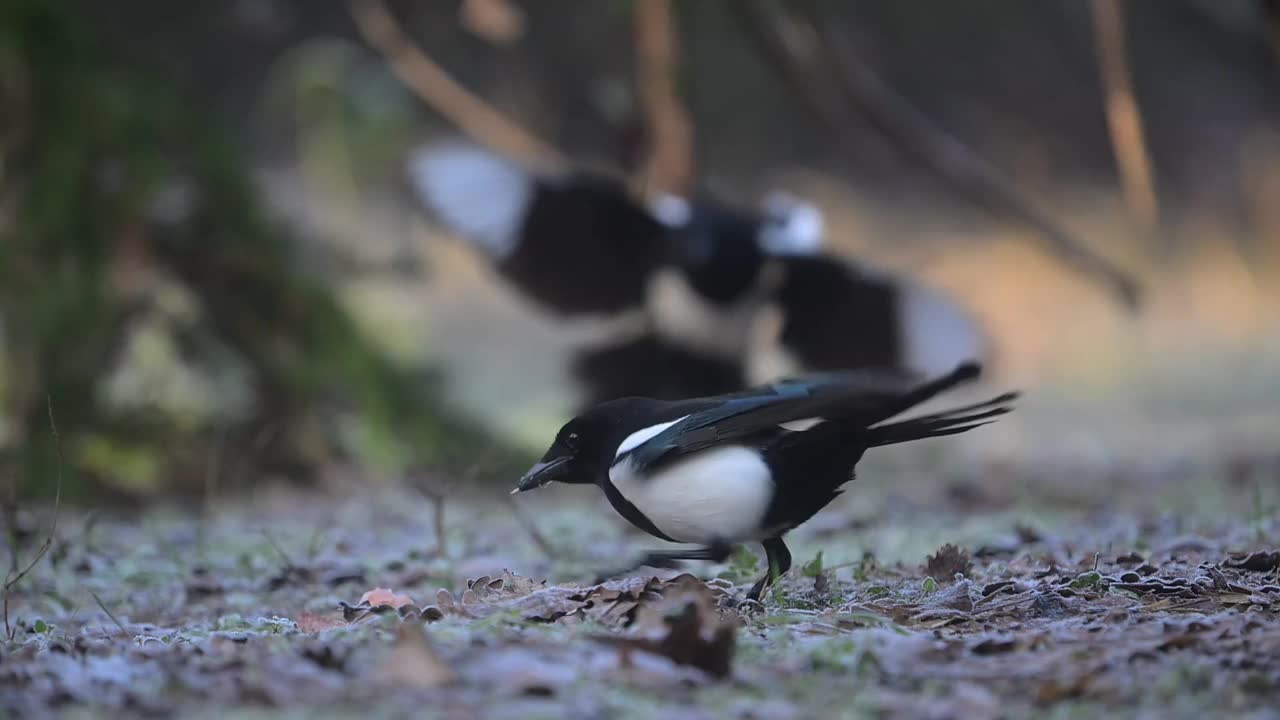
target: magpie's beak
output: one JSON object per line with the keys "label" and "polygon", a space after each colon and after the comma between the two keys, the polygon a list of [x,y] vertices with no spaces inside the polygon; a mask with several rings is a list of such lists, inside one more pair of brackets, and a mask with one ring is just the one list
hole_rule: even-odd
{"label": "magpie's beak", "polygon": [[571,457],[567,456],[561,456],[550,461],[537,463],[520,479],[512,494],[536,489],[566,474]]}

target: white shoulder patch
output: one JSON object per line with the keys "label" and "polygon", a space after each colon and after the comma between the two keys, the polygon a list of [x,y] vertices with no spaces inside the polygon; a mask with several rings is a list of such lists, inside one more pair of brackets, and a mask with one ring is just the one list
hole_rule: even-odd
{"label": "white shoulder patch", "polygon": [[822,213],[818,206],[782,192],[774,192],[767,195],[763,203],[766,219],[762,225],[758,241],[763,252],[775,255],[813,255],[821,249],[825,238],[825,225]]}
{"label": "white shoulder patch", "polygon": [[779,423],[779,427],[795,432],[802,432],[811,429],[827,420],[821,417],[814,417],[781,423]]}
{"label": "white shoulder patch", "polygon": [[688,201],[677,196],[665,193],[659,193],[649,201],[650,214],[663,225],[670,228],[681,228],[688,224],[692,217],[692,206]]}
{"label": "white shoulder patch", "polygon": [[462,143],[447,143],[420,148],[413,152],[408,163],[409,179],[419,198],[452,232],[480,247],[485,253],[499,260],[509,256],[518,245],[521,226],[535,191],[533,176],[515,163],[480,147]]}
{"label": "white shoulder patch", "polygon": [[647,427],[632,433],[626,437],[618,447],[615,453],[615,458],[629,451],[634,449],[663,431],[684,419],[687,415],[666,423],[662,423]]}
{"label": "white shoulder patch", "polygon": [[958,363],[969,360],[982,360],[986,353],[985,341],[977,324],[960,305],[940,292],[921,284],[906,282],[899,289],[898,299],[901,315],[904,358],[908,366],[928,376],[940,375],[955,367]]}

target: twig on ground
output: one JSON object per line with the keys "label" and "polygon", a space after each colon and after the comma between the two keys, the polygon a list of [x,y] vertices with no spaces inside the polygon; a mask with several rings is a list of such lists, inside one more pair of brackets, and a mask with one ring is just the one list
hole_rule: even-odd
{"label": "twig on ground", "polygon": [[95,601],[98,606],[116,626],[123,635],[129,635],[128,631],[118,619],[95,592],[89,590],[88,592]]}
{"label": "twig on ground", "polygon": [[427,488],[417,484],[412,485],[432,506],[433,521],[432,523],[436,541],[435,553],[440,556],[447,556],[447,536],[445,520],[446,509],[445,504],[445,498],[447,493],[443,490]]}
{"label": "twig on ground", "polygon": [[287,572],[297,571],[300,567],[294,563],[290,557],[276,541],[267,529],[262,529],[261,533],[273,549],[279,556],[284,566],[284,570]]}
{"label": "twig on ground", "polygon": [[[48,412],[55,453],[55,493],[53,514],[49,531],[44,541],[27,566],[15,574],[11,571],[6,576],[3,588],[3,621],[7,639],[11,641],[16,637],[16,628],[11,626],[9,616],[10,598],[13,590],[35,567],[50,549],[55,540],[60,509],[60,501],[62,485],[62,458],[60,437],[55,423],[51,397],[47,397]],[[11,550],[15,557],[18,551],[15,545]]]}
{"label": "twig on ground", "polygon": [[555,558],[556,554],[552,545],[541,532],[534,521],[524,511],[511,495],[504,494],[505,501],[516,519],[544,555],[550,558]]}

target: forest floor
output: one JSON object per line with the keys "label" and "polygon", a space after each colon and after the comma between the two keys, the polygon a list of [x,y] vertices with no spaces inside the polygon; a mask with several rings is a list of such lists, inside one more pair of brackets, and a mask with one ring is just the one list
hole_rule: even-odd
{"label": "forest floor", "polygon": [[[54,715],[380,717],[595,717],[748,718],[917,717],[1273,716],[1280,705],[1280,507],[1275,459],[1228,458],[1211,462],[1126,463],[1114,457],[1095,467],[1074,449],[1054,462],[957,451],[961,443],[942,440],[868,457],[847,494],[788,538],[797,563],[761,606],[742,599],[763,569],[755,554],[740,551],[728,563],[633,575],[595,585],[594,573],[658,543],[625,526],[593,488],[557,486],[512,498],[503,485],[452,486],[442,507],[417,491],[351,482],[340,495],[264,487],[245,497],[197,508],[153,507],[128,513],[61,507],[51,551],[8,594],[0,678],[0,712],[27,719]],[[28,563],[48,535],[49,510],[28,514],[22,564]],[[1167,446],[1196,451],[1165,435]],[[988,446],[1005,442],[993,429]]]}

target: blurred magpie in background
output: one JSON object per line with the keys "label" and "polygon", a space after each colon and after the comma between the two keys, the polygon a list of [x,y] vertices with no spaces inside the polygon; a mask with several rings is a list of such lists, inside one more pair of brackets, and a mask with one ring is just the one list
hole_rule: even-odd
{"label": "blurred magpie in background", "polygon": [[520,479],[513,493],[531,490],[553,482],[599,485],[614,508],[631,523],[659,539],[701,546],[692,550],[650,552],[635,566],[669,566],[680,560],[724,561],[735,543],[762,541],[770,571],[750,589],[747,597],[754,600],[791,566],[791,557],[782,537],[830,503],[853,477],[855,465],[869,448],[960,433],[979,427],[1010,411],[1017,393],[1007,393],[986,401],[902,420],[893,418],[947,390],[980,376],[980,364],[965,363],[937,379],[909,386],[868,373],[828,373],[781,381],[756,389],[718,396],[676,401],[634,397],[604,402],[564,424],[541,460]]}
{"label": "blurred magpie in background", "polygon": [[546,310],[565,316],[593,314],[610,315],[643,308],[649,279],[656,269],[667,262],[667,238],[660,220],[629,197],[625,185],[613,178],[581,172],[537,173],[486,149],[463,142],[448,142],[416,149],[408,160],[408,177],[417,197],[449,231],[470,243],[482,253],[510,285]]}
{"label": "blurred magpie in background", "polygon": [[508,283],[537,304],[560,315],[640,313],[642,325],[596,346],[578,348],[570,371],[585,395],[585,405],[636,394],[665,399],[718,394],[788,374],[829,369],[880,369],[921,376],[942,372],[964,359],[986,357],[986,344],[977,324],[961,307],[941,294],[905,278],[871,270],[823,253],[824,221],[817,207],[780,191],[767,195],[760,208],[741,208],[704,193],[688,199],[659,194],[647,206],[632,198],[623,182],[582,172],[534,173],[480,146],[454,141],[420,147],[409,160],[409,177],[419,199],[449,230],[479,248]]}

